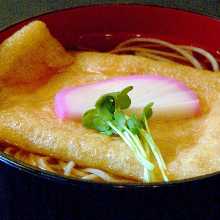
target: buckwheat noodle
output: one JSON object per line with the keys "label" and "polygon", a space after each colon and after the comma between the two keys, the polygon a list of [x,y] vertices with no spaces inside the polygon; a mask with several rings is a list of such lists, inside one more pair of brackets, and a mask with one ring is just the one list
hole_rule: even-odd
{"label": "buckwheat noodle", "polygon": [[176,45],[166,41],[158,39],[150,38],[132,38],[121,43],[116,46],[111,52],[117,54],[124,54],[132,52],[136,55],[147,57],[155,60],[162,61],[166,61],[170,62],[181,63],[181,61],[186,61],[194,67],[200,69],[207,69],[203,65],[197,57],[196,59],[196,54],[198,54],[206,59],[211,65],[211,69],[214,71],[219,71],[219,65],[217,61],[213,55],[204,49],[192,46],[180,45]]}

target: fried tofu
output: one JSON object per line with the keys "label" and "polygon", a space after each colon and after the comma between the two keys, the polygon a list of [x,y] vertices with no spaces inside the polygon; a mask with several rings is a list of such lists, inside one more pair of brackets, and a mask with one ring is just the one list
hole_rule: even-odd
{"label": "fried tofu", "polygon": [[6,84],[7,83],[32,83],[33,81],[41,79],[50,74],[57,72],[61,68],[69,65],[72,61],[71,57],[64,49],[57,40],[50,35],[49,31],[44,23],[39,21],[35,21],[24,27],[18,31],[9,38],[4,41],[0,46],[0,80],[4,80]]}

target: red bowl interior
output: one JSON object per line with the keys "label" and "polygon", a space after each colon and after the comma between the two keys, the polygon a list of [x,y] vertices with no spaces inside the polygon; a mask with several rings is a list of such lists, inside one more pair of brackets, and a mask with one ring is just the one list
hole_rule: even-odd
{"label": "red bowl interior", "polygon": [[75,48],[90,48],[102,51],[110,49],[118,43],[131,37],[139,36],[160,38],[166,40],[176,43],[198,46],[208,50],[215,54],[220,47],[220,42],[219,38],[220,34],[220,22],[216,19],[206,16],[179,10],[154,6],[134,5],[101,5],[73,8],[54,12],[26,20],[26,21],[17,24],[1,32],[0,37],[0,42],[9,36],[24,25],[32,20],[39,19],[45,22],[48,26],[52,34],[68,49]]}

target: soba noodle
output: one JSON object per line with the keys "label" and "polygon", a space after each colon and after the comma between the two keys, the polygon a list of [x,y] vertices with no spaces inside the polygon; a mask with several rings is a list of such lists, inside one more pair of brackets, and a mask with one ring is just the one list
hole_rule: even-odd
{"label": "soba noodle", "polygon": [[[159,39],[147,38],[134,38],[123,42],[118,45],[110,52],[116,54],[128,54],[133,53],[134,55],[147,57],[154,60],[179,63],[186,62],[199,69],[205,69],[205,68],[198,58],[194,55],[197,53],[205,58],[211,65],[212,71],[219,71],[219,65],[217,61],[212,54],[207,51],[203,49],[191,46],[179,45],[175,45],[169,42],[163,41]],[[9,146],[11,147],[3,147],[3,152],[12,156],[26,163],[44,170],[59,174],[66,176],[95,181],[102,182],[133,182],[133,181],[121,178],[108,173],[104,171],[99,169],[78,167],[74,161],[64,161],[53,158],[47,156],[35,154],[19,149],[20,148]]]}
{"label": "soba noodle", "polygon": [[98,169],[90,168],[81,168],[76,165],[73,161],[68,161],[68,162],[49,157],[47,156],[35,154],[25,151],[13,146],[14,147],[10,146],[11,147],[1,147],[3,152],[14,157],[15,158],[24,162],[30,165],[35,166],[43,170],[44,170],[62,175],[72,177],[85,179],[83,180],[91,180],[101,182],[133,182],[133,181],[114,176],[104,171]]}
{"label": "soba noodle", "polygon": [[[201,69],[205,69],[205,68],[199,60],[195,56],[193,52],[197,53],[201,55],[207,59],[210,63],[213,71],[219,71],[219,65],[217,61],[212,54],[205,50],[201,48],[191,46],[181,45],[176,45],[169,42],[158,39],[150,38],[133,38],[128,40],[121,43],[112,50],[111,53],[127,53],[132,52],[136,55],[146,56],[146,57],[161,61],[177,62],[178,64],[178,61],[174,61],[173,58],[177,59],[178,60],[183,60],[187,61],[193,66],[196,68]],[[171,52],[163,51],[167,49],[171,50]],[[154,49],[151,48],[153,47]]]}

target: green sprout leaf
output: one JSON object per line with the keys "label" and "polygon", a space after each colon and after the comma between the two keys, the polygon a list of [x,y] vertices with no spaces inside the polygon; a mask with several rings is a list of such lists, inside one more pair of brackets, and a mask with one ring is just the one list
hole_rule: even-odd
{"label": "green sprout leaf", "polygon": [[87,111],[83,114],[82,123],[83,125],[88,128],[96,128],[94,127],[94,123],[93,121],[96,116],[97,118],[98,113],[96,109],[92,109]]}
{"label": "green sprout leaf", "polygon": [[142,129],[142,125],[141,123],[137,118],[135,114],[130,115],[132,116],[127,120],[127,125],[130,131],[134,134],[139,134],[141,127]]}
{"label": "green sprout leaf", "polygon": [[139,162],[144,168],[144,176],[143,174],[144,181],[148,182],[152,181],[154,165],[151,161],[152,154],[154,156],[159,166],[164,181],[168,181],[166,174],[166,167],[159,149],[154,141],[149,128],[148,124],[148,120],[153,114],[152,108],[153,104],[152,102],[145,106],[143,110],[142,117],[140,120],[134,113],[130,116],[125,114],[122,110],[129,108],[131,104],[131,100],[128,94],[133,88],[132,86],[128,86],[121,91],[105,94],[98,99],[95,105],[95,108],[91,109],[84,113],[82,120],[82,122],[85,127],[94,129],[101,133],[109,136],[114,135],[119,135],[132,151]]}
{"label": "green sprout leaf", "polygon": [[114,113],[115,109],[115,101],[117,94],[113,93],[109,93],[109,94],[104,95],[100,97],[97,101],[95,105],[95,107],[101,111],[105,109],[106,110],[112,113]]}
{"label": "green sprout leaf", "polygon": [[131,86],[129,86],[127,87],[120,92],[117,97],[117,107],[119,107],[121,109],[125,109],[129,108],[131,104],[131,100],[129,96],[128,97],[128,93],[134,88]]}
{"label": "green sprout leaf", "polygon": [[114,114],[114,120],[115,118],[114,125],[121,131],[123,131],[125,126],[126,126],[126,119],[124,113],[120,112],[121,111],[116,111]]}
{"label": "green sprout leaf", "polygon": [[150,103],[146,105],[143,111],[143,118],[144,116],[147,120],[148,119],[152,116],[153,112],[152,107],[154,103],[152,102],[150,102]]}
{"label": "green sprout leaf", "polygon": [[106,121],[106,119],[105,121],[102,117],[98,116],[93,119],[94,127],[97,131],[104,132],[107,130],[111,129],[110,128]]}

